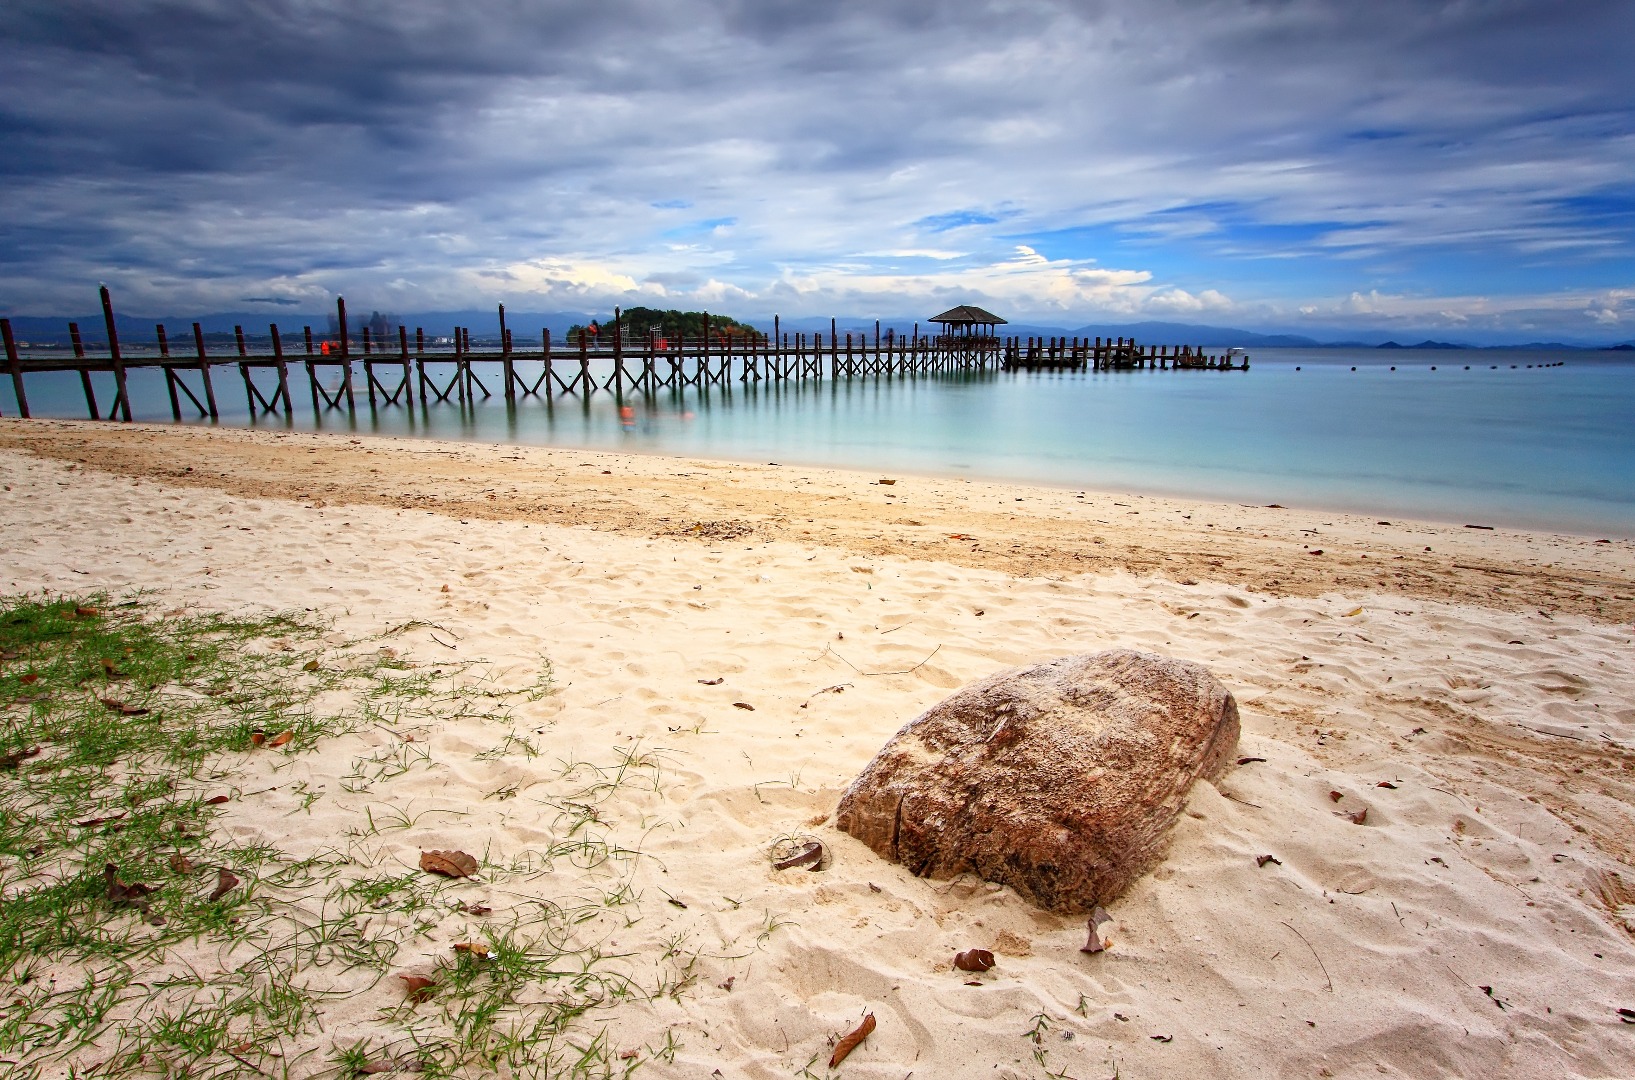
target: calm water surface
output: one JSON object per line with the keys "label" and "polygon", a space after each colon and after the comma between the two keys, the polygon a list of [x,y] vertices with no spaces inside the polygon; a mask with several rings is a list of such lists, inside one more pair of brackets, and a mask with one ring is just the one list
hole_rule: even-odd
{"label": "calm water surface", "polygon": [[[1605,353],[1429,352],[1364,350],[1258,350],[1250,372],[997,373],[981,377],[921,376],[626,395],[635,416],[622,418],[613,394],[505,406],[497,373],[484,377],[495,395],[471,408],[448,405],[370,410],[360,390],[357,417],[331,410],[315,422],[304,380],[292,370],[296,427],[858,468],[874,471],[1012,480],[1082,489],[1141,492],[1260,504],[1278,504],[1635,537],[1635,359]],[[84,416],[77,376],[31,376],[30,401],[37,415]],[[137,418],[169,422],[170,412],[160,375],[144,372],[130,376]],[[237,371],[224,365],[215,380],[224,424],[250,424]],[[15,416],[8,380],[0,380],[0,410]],[[100,400],[112,400],[111,377],[98,375]],[[267,417],[256,425],[283,429],[286,421]]]}

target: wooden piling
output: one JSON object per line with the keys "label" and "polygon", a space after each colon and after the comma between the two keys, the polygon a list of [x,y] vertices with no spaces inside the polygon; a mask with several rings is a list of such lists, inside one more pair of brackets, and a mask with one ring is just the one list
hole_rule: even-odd
{"label": "wooden piling", "polygon": [[348,407],[349,413],[355,413],[355,400],[349,342],[349,335],[344,298],[337,296],[337,307],[342,373],[342,384]]}
{"label": "wooden piling", "polygon": [[293,414],[289,390],[287,367],[278,326],[274,323],[268,325],[274,353],[278,380],[278,395],[282,397],[286,419],[290,419]]}
{"label": "wooden piling", "polygon": [[201,324],[195,321],[192,326],[196,349],[197,360],[205,392],[209,418],[213,420],[220,419],[214,392],[209,360],[207,356]]}
{"label": "wooden piling", "polygon": [[18,353],[9,318],[2,318],[0,322],[0,337],[3,341],[9,372],[11,376],[20,417],[26,419],[31,417]]}
{"label": "wooden piling", "polygon": [[108,288],[104,285],[100,289],[100,295],[108,337],[110,356],[114,371],[118,398],[116,403],[122,419],[128,423],[131,419],[131,410],[128,393],[125,368],[120,350],[115,320]]}
{"label": "wooden piling", "polygon": [[[81,381],[91,419],[100,420],[101,418],[96,401],[94,387],[89,370],[81,365],[79,371]],[[70,322],[68,326],[72,346],[76,360],[84,360],[85,351],[77,322]]]}

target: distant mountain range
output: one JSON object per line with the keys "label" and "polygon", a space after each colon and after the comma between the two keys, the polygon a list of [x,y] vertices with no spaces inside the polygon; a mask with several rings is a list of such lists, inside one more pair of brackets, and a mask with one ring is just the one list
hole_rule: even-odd
{"label": "distant mountain range", "polygon": [[[1503,349],[1635,351],[1635,340],[1609,345],[1581,341],[1484,344],[1449,342],[1429,338],[1407,346],[1380,333],[1359,333],[1349,339],[1324,341],[1305,335],[1260,332],[1211,325],[1156,321],[1115,324],[1086,324],[1075,328],[1014,321],[1001,327],[1004,333],[1027,337],[1130,338],[1144,344],[1189,345],[1210,349],[1259,348]],[[122,341],[152,345],[156,323],[164,323],[174,351],[185,352],[191,348],[191,324],[196,321],[213,344],[231,338],[235,327],[242,326],[247,336],[265,341],[274,321],[287,342],[301,341],[304,327],[311,326],[315,335],[329,333],[334,315],[293,312],[282,307],[272,311],[237,311],[188,316],[115,316]],[[498,339],[498,309],[383,314],[389,326],[405,325],[411,333],[417,328],[434,337],[450,336],[456,326],[466,327],[476,342]],[[102,314],[12,317],[14,336],[25,343],[67,345],[69,321],[76,322],[86,343],[103,349],[106,335]],[[850,333],[871,339],[876,326],[907,335],[917,323],[922,334],[934,329],[926,319],[911,317],[805,317],[781,318],[780,327],[785,333],[828,334],[832,324],[842,335]],[[520,349],[537,341],[546,327],[560,340],[570,327],[610,315],[607,311],[507,312],[507,326]],[[724,311],[769,333],[773,327],[773,316]],[[359,329],[375,312],[353,309],[348,320]]]}

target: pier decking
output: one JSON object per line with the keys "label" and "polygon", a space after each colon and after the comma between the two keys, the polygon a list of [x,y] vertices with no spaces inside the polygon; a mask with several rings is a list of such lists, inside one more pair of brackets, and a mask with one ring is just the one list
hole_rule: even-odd
{"label": "pier decking", "polygon": [[[776,316],[772,334],[707,334],[691,337],[620,333],[554,344],[547,328],[536,347],[518,348],[498,306],[499,338],[474,347],[469,328],[457,327],[451,338],[429,342],[423,330],[398,326],[395,341],[376,339],[366,326],[355,342],[348,327],[344,298],[337,301],[337,334],[316,339],[310,326],[302,327],[299,352],[286,352],[284,331],[269,323],[265,351],[253,351],[242,326],[234,328],[235,353],[210,355],[200,323],[192,323],[192,355],[173,355],[165,326],[156,325],[153,346],[122,347],[108,289],[100,290],[106,338],[99,356],[89,351],[77,323],[68,326],[72,356],[36,348],[23,355],[8,319],[0,319],[6,362],[21,417],[30,417],[25,376],[49,372],[78,372],[88,413],[94,419],[132,419],[127,374],[133,369],[162,370],[174,420],[181,421],[189,405],[200,419],[220,417],[213,370],[237,367],[250,417],[293,416],[292,369],[303,370],[313,412],[357,409],[360,390],[371,408],[475,402],[500,393],[506,401],[655,393],[662,389],[948,373],[1008,371],[1248,369],[1192,346],[1143,346],[1124,339],[1029,337],[960,333],[921,334],[917,324],[907,336],[875,324],[873,334],[840,331],[832,319],[829,335],[784,332]],[[112,373],[115,394],[104,413],[91,374]]]}

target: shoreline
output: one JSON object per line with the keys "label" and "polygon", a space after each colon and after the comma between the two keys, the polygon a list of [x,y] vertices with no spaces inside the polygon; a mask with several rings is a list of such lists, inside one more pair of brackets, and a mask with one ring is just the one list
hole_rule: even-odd
{"label": "shoreline", "polygon": [[1183,581],[1216,580],[1280,598],[1369,589],[1511,611],[1567,612],[1613,623],[1635,622],[1635,539],[1399,519],[1386,523],[1369,514],[1238,504],[901,473],[891,475],[827,468],[392,436],[66,421],[0,419],[0,446],[121,474],[246,496],[433,511],[457,517],[580,525],[640,536],[788,540],[1030,576],[1122,571]]}
{"label": "shoreline", "polygon": [[[1220,1075],[1225,1076],[1617,1075],[1628,1056],[1628,1029],[1615,1010],[1635,1006],[1635,940],[1613,908],[1635,883],[1635,636],[1609,594],[1599,616],[1577,579],[1628,576],[1631,548],[1543,534],[1494,533],[1152,499],[1088,497],[1033,488],[764,466],[329,435],[0,422],[0,533],[7,591],[145,593],[158,610],[313,611],[351,648],[424,665],[478,661],[501,686],[521,685],[548,664],[555,689],[498,725],[479,709],[439,723],[381,724],[298,755],[247,754],[220,823],[235,842],[309,856],[399,809],[405,827],[370,836],[360,873],[407,873],[423,850],[489,851],[510,862],[561,839],[550,781],[566,761],[609,763],[639,751],[657,764],[652,787],[621,794],[604,809],[608,833],[636,852],[625,921],[597,946],[647,965],[679,948],[689,976],[666,995],[621,1004],[604,1021],[611,1048],[679,1047],[644,1059],[640,1075],[769,1079],[799,1074],[869,1010],[880,1027],[845,1063],[846,1076]],[[979,880],[920,880],[833,828],[835,801],[896,729],[959,687],[1000,669],[1119,646],[1202,662],[1239,701],[1242,763],[1194,787],[1164,863],[1111,904],[1113,949],[1086,957],[1084,921],[1051,915]],[[395,978],[317,1003],[324,1029],[286,1044],[321,1067],[337,1047],[380,1036],[405,994]],[[503,921],[587,880],[562,863],[555,869],[459,886]],[[422,910],[393,971],[426,968],[483,929],[457,910]],[[823,872],[773,871],[767,853],[781,836],[817,835],[833,858]],[[413,767],[358,788],[358,765],[413,751]],[[970,947],[994,951],[999,964],[979,977],[951,969],[951,956]],[[1310,556],[1306,524],[1316,524],[1325,556]],[[1509,572],[1442,570],[1438,559]],[[1044,1016],[1049,1042],[1025,1034]]]}

